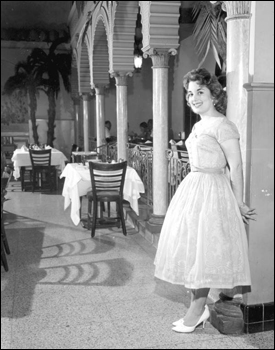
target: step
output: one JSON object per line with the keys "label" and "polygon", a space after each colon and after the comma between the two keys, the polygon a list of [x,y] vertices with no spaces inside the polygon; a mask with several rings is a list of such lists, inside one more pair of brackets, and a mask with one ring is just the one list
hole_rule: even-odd
{"label": "step", "polygon": [[123,206],[125,218],[130,224],[130,225],[134,226],[138,233],[142,235],[148,242],[156,248],[157,248],[160,233],[158,232],[152,232],[152,230],[148,229],[148,221],[150,217],[150,213],[153,211],[147,206],[143,204],[139,204],[139,216],[131,209],[129,205],[125,204]]}

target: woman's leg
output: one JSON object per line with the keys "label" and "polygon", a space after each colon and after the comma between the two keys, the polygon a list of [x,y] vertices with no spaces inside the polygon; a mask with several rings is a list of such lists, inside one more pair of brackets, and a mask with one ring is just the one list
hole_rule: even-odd
{"label": "woman's leg", "polygon": [[203,313],[204,312],[207,299],[209,291],[209,288],[203,288],[201,289],[191,290],[191,302],[190,307],[188,311],[184,317],[184,325],[187,326],[193,326],[196,324]]}

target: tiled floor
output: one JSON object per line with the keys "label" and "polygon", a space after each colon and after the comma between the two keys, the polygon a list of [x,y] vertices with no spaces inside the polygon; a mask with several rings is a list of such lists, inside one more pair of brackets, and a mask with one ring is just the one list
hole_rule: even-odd
{"label": "tiled floor", "polygon": [[12,182],[6,196],[5,209],[7,213],[6,230],[12,254],[8,256],[9,272],[5,272],[1,266],[1,349],[169,349],[274,349],[274,332],[268,332],[251,335],[233,336],[222,335],[207,322],[206,328],[199,327],[193,334],[176,334],[171,329],[171,323],[180,317],[188,307],[189,296],[185,288],[162,282],[153,278],[155,249],[128,225],[128,236],[124,237],[119,229],[98,230],[95,238],[91,239],[89,232],[80,226],[75,227],[70,218],[70,210],[63,211],[63,197],[59,194],[46,194],[21,192],[19,184]]}

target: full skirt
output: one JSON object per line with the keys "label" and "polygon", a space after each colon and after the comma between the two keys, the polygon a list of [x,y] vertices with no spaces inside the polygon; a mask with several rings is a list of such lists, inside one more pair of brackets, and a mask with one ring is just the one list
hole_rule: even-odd
{"label": "full skirt", "polygon": [[180,284],[192,289],[207,288],[223,288],[230,289],[236,286],[250,286],[251,284],[248,256],[248,243],[245,229],[239,209],[229,181],[225,174],[213,174],[198,172],[191,172],[182,182],[173,197],[167,212],[161,232],[155,259],[155,277],[174,284]]}

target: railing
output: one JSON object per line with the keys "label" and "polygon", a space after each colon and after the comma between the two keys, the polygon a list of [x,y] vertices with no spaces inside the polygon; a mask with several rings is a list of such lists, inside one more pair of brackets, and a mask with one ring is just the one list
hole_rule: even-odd
{"label": "railing", "polygon": [[137,172],[141,179],[143,183],[145,188],[145,193],[141,196],[146,199],[146,204],[152,207],[153,203],[153,147],[142,147],[144,146],[129,143],[127,146],[128,154],[128,165],[134,168]]}
{"label": "railing", "polygon": [[98,147],[93,147],[92,149],[97,152],[99,158],[104,162],[110,162],[113,160],[117,161],[117,146],[116,142],[114,143],[107,143],[102,145]]}
{"label": "railing", "polygon": [[169,204],[171,200],[177,189],[182,181],[190,171],[190,167],[188,153],[185,151],[178,151],[180,150],[175,151],[171,149],[167,150],[166,149],[166,153],[168,162],[168,204]]}
{"label": "railing", "polygon": [[[128,165],[135,169],[143,182],[145,188],[145,192],[142,196],[146,201],[146,205],[153,206],[153,148],[149,146],[147,147],[130,143],[127,144],[128,160]],[[168,179],[168,206],[176,191],[182,181],[190,171],[190,167],[188,154],[186,151],[166,149]],[[103,161],[110,161],[114,160],[117,161],[117,143],[105,144],[95,149]]]}

